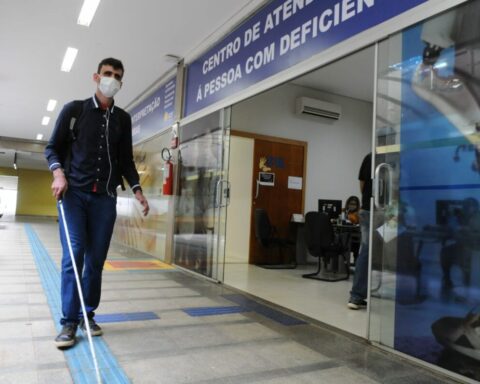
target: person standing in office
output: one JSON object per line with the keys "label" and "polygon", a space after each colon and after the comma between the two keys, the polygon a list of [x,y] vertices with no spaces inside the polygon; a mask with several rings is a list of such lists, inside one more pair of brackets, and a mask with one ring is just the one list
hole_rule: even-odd
{"label": "person standing in office", "polygon": [[116,188],[123,183],[122,176],[126,179],[141,206],[144,215],[148,214],[149,206],[140,186],[138,173],[133,160],[131,118],[129,114],[115,105],[113,97],[121,89],[124,70],[122,61],[112,58],[106,58],[99,63],[97,73],[93,73],[93,80],[97,86],[94,96],[85,100],[70,102],[64,106],[56,122],[54,130],[45,150],[45,155],[54,177],[51,188],[55,198],[62,201],[74,256],[82,283],[82,289],[88,317],[87,322],[81,315],[80,301],[67,241],[60,212],[60,238],[62,246],[61,299],[62,305],[61,331],[55,339],[55,345],[59,348],[72,347],[75,343],[75,336],[78,325],[84,330],[88,323],[92,336],[100,336],[103,332],[94,319],[95,311],[100,302],[102,273],[110,242],[116,217]]}
{"label": "person standing in office", "polygon": [[370,216],[370,199],[372,195],[371,165],[372,157],[370,152],[364,159],[361,165],[359,173],[360,188],[362,196],[362,203],[359,215],[359,220],[361,232],[361,241],[360,250],[355,265],[355,270],[352,288],[350,292],[350,298],[348,304],[348,308],[355,310],[367,307],[366,299],[367,295],[368,273],[369,236]]}

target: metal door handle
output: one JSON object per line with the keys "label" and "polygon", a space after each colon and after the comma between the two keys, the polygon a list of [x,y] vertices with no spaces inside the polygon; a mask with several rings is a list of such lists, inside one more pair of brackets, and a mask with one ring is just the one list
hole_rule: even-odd
{"label": "metal door handle", "polygon": [[[387,205],[391,205],[392,201],[393,179],[393,168],[390,164],[386,163],[382,163],[377,166],[375,170],[374,185],[374,204],[377,209],[382,209]],[[380,172],[383,167],[387,170],[386,174],[388,178],[388,187],[386,190],[388,196],[388,200],[382,205],[380,202]]]}
{"label": "metal door handle", "polygon": [[[230,182],[226,180],[221,179],[217,181],[215,193],[215,207],[225,207],[229,205],[230,199]],[[223,188],[224,183],[226,186],[226,188]]]}

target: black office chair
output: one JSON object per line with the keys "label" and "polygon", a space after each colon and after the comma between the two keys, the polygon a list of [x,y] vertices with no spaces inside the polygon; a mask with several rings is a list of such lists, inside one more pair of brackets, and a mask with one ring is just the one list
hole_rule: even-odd
{"label": "black office chair", "polygon": [[302,275],[302,277],[326,281],[334,281],[347,280],[349,277],[349,261],[347,256],[348,248],[345,244],[342,244],[341,239],[335,235],[333,226],[331,222],[328,214],[320,212],[308,212],[305,216],[305,242],[308,250],[311,255],[318,258],[318,267],[316,272]]}
{"label": "black office chair", "polygon": [[255,235],[256,239],[261,246],[266,249],[270,257],[268,258],[272,259],[272,253],[276,248],[277,252],[277,259],[285,260],[284,253],[287,250],[290,262],[286,264],[277,264],[273,263],[263,264],[255,264],[258,266],[268,269],[292,269],[296,268],[297,264],[295,260],[295,255],[292,250],[293,242],[288,239],[278,237],[278,233],[275,227],[271,223],[265,209],[261,208],[257,208],[255,211]]}

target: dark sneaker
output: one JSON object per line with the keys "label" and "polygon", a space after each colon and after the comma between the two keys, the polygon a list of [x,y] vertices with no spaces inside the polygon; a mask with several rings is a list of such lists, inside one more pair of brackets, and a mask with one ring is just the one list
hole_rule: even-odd
{"label": "dark sneaker", "polygon": [[[88,321],[90,329],[91,335],[94,336],[99,336],[103,334],[103,330],[101,328],[94,320],[95,319],[90,318]],[[85,323],[83,319],[80,322],[80,328],[86,333]]]}
{"label": "dark sneaker", "polygon": [[55,344],[57,348],[66,348],[70,347],[74,345],[76,341],[75,336],[77,329],[77,325],[66,324],[68,325],[62,325],[62,329],[58,336],[55,339]]}
{"label": "dark sneaker", "polygon": [[348,305],[347,303],[348,308],[355,310],[356,310],[368,307],[367,306],[367,302],[364,300],[349,300]]}

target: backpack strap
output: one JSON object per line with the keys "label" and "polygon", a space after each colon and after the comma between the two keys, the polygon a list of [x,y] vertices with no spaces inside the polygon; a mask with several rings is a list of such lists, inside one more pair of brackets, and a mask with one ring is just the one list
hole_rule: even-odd
{"label": "backpack strap", "polygon": [[70,133],[68,143],[67,151],[65,159],[64,168],[65,173],[68,175],[70,168],[71,157],[72,147],[73,142],[77,139],[78,133],[78,125],[77,123],[83,113],[84,104],[84,100],[76,100],[72,103],[73,105],[72,112],[70,117],[69,130]]}
{"label": "backpack strap", "polygon": [[83,112],[84,101],[82,100],[75,100],[73,103],[72,115],[71,115],[69,128],[70,130],[70,134],[71,140],[72,142],[76,140],[78,132],[77,122],[81,116]]}

